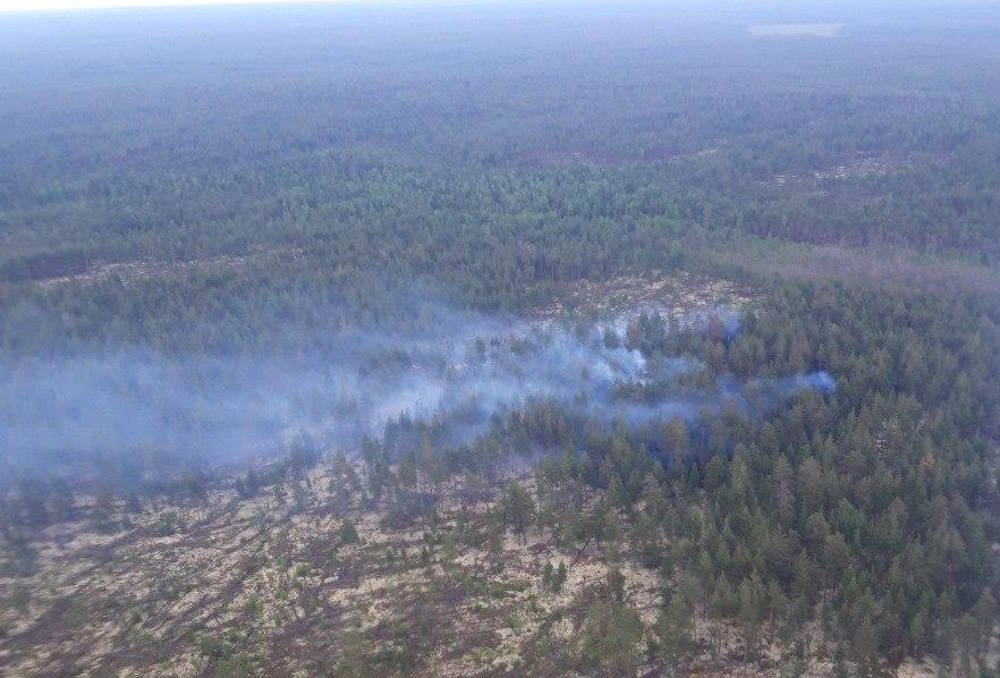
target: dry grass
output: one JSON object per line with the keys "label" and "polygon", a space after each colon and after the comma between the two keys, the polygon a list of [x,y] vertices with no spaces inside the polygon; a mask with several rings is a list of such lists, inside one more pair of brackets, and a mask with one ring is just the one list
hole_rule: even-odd
{"label": "dry grass", "polygon": [[[384,507],[365,508],[356,489],[347,505],[333,501],[329,486],[345,487],[332,464],[323,463],[300,479],[289,479],[249,500],[239,500],[231,490],[217,487],[203,504],[150,507],[137,516],[116,516],[128,525],[113,534],[96,534],[87,520],[53,526],[35,535],[40,567],[31,578],[0,578],[0,599],[10,600],[18,586],[31,590],[31,603],[19,610],[7,605],[0,618],[7,635],[0,641],[0,671],[3,675],[176,676],[214,675],[219,670],[275,675],[326,675],[360,657],[379,673],[428,676],[548,675],[547,670],[524,666],[544,632],[569,649],[577,642],[585,608],[602,587],[609,569],[603,551],[594,545],[559,550],[546,532],[531,530],[523,544],[508,533],[502,545],[503,571],[492,570],[485,548],[461,542],[459,518],[472,530],[483,528],[486,510],[498,501],[497,491],[472,499],[461,477],[439,485],[435,524],[419,518],[400,530],[384,527]],[[743,666],[736,629],[698,620],[695,634],[703,650],[692,666],[693,675],[780,675],[781,648],[767,648],[752,666]],[[646,634],[655,623],[662,583],[659,574],[627,558],[619,566],[625,579],[625,600],[638,611]],[[568,564],[568,578],[559,594],[542,588],[539,580],[547,562]],[[345,516],[355,521],[360,542],[342,546],[338,532]],[[176,515],[177,533],[165,535],[161,527],[167,514]],[[828,675],[830,666],[815,658],[807,675]],[[899,675],[924,675],[925,666],[909,661]],[[537,495],[532,475],[521,470],[518,480]],[[722,653],[709,653],[710,638],[721,638]],[[585,504],[601,501],[601,493],[588,490]],[[421,555],[430,543],[430,557]]]}
{"label": "dry grass", "polygon": [[717,307],[736,307],[752,301],[754,295],[752,291],[733,282],[681,272],[673,275],[645,277],[633,276],[618,277],[603,281],[582,280],[565,286],[557,292],[553,301],[535,312],[542,317],[556,317],[568,314],[605,316],[625,312],[648,310],[678,317]]}
{"label": "dry grass", "polygon": [[[360,543],[340,546],[341,519],[328,490],[332,467],[322,464],[305,479],[285,481],[283,502],[272,487],[242,502],[229,489],[216,489],[202,505],[161,506],[130,517],[120,513],[115,520],[131,524],[113,534],[96,534],[87,519],[54,526],[34,536],[40,564],[33,577],[0,579],[0,599],[9,599],[16,586],[31,590],[31,603],[22,611],[7,607],[0,618],[7,635],[0,642],[0,671],[6,675],[197,675],[214,672],[213,642],[220,654],[246,657],[267,674],[310,675],[335,669],[351,632],[366,632],[366,641],[392,649],[413,614],[433,612],[439,627],[429,656],[413,669],[423,675],[466,675],[510,668],[516,663],[520,646],[550,611],[566,603],[576,591],[605,575],[597,554],[588,554],[572,569],[563,594],[545,594],[536,586],[548,557],[568,561],[576,554],[553,552],[543,534],[531,533],[525,545],[508,536],[504,545],[504,572],[489,573],[485,551],[463,546],[455,555],[455,569],[446,574],[440,543],[429,563],[420,558],[426,526],[420,522],[398,531],[382,527],[383,509],[362,510],[360,493],[354,491],[347,514],[356,522]],[[446,539],[455,529],[457,513],[464,510],[475,527],[492,501],[468,502],[460,499],[461,480],[442,486],[435,533]],[[649,607],[655,599],[655,575],[626,565],[630,590]],[[456,573],[484,582],[481,593],[455,590]],[[175,534],[163,535],[158,528],[169,513],[181,526]],[[293,505],[297,483],[300,506]]]}

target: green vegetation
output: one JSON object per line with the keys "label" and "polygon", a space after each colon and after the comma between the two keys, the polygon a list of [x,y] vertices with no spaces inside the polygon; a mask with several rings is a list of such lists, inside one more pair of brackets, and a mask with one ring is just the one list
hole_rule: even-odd
{"label": "green vegetation", "polygon": [[[50,429],[43,398],[28,404],[36,419],[0,413],[0,590],[11,621],[44,606],[25,581],[37,573],[38,545],[50,525],[77,525],[110,541],[139,523],[144,535],[183,540],[219,511],[218,491],[234,508],[257,501],[261,536],[273,515],[332,514],[330,539],[308,554],[267,551],[281,579],[268,612],[306,615],[322,607],[314,579],[348,581],[418,565],[432,584],[369,629],[347,632],[336,617],[318,619],[340,645],[315,671],[360,675],[434,671],[428,662],[463,629],[442,611],[446,603],[494,616],[510,631],[534,634],[513,672],[630,675],[646,669],[682,674],[704,658],[764,666],[774,645],[791,672],[821,651],[844,673],[879,676],[913,657],[932,657],[953,676],[994,675],[1000,572],[1000,302],[1000,13],[969,7],[958,18],[917,11],[907,18],[863,13],[835,37],[752,35],[749,9],[715,20],[649,5],[615,15],[587,6],[558,21],[539,8],[307,8],[97,16],[17,17],[0,24],[0,375],[6,384],[44,364],[56,374],[116,356],[155,356],[159,373],[127,362],[125,385],[153,402],[188,364],[239,365],[272,386],[291,363],[320,374],[376,334],[386,349],[358,360],[357,378],[431,368],[427,347],[404,350],[385,339],[444,326],[452,310],[499,323],[569,308],[580,322],[607,301],[603,287],[627,275],[650,285],[665,278],[725,280],[752,298],[731,328],[717,315],[688,325],[653,311],[636,314],[622,333],[604,327],[599,344],[657,366],[686,361],[676,376],[614,383],[615,412],[583,399],[537,397],[491,415],[480,430],[459,417],[398,415],[376,434],[339,420],[333,434],[345,450],[298,430],[281,460],[249,468],[259,451],[247,436],[155,441],[138,449],[105,445],[85,459],[63,445],[27,449]],[[243,396],[206,372],[197,376],[223,405],[163,406],[173,430],[223,430],[245,402],[268,402],[268,391]],[[198,636],[198,656],[217,676],[255,675],[261,667],[245,636]],[[645,622],[626,596],[626,564],[655,572],[663,592],[653,623]],[[414,530],[415,542],[370,558],[368,510],[384,530]],[[531,578],[509,581],[508,529],[521,549],[540,547]],[[608,578],[568,594],[577,558],[600,559]],[[630,418],[670,391],[704,407]],[[328,486],[318,489],[309,474],[327,452],[337,452]],[[314,414],[330,405],[318,386],[289,407]],[[166,601],[182,598],[191,588],[164,576],[154,585]],[[0,412],[25,412],[19,393],[0,384]],[[368,399],[337,399],[360,422],[374,409]],[[570,638],[552,632],[564,611],[544,607],[565,594]],[[2,617],[0,644],[32,637]],[[255,593],[245,602],[244,617],[262,620],[266,602]],[[468,551],[481,556],[472,575],[458,561]],[[87,409],[67,429],[87,437]],[[508,608],[533,586],[532,609]],[[518,336],[509,354],[526,357],[528,339]],[[87,407],[109,407],[102,394],[85,394]],[[490,337],[477,335],[473,350],[488,356]],[[797,386],[811,374],[825,374],[829,384]],[[48,394],[75,384],[53,378]],[[205,513],[185,524],[181,508]],[[443,365],[450,380],[466,366]]]}
{"label": "green vegetation", "polygon": [[339,534],[340,534],[340,541],[342,545],[347,545],[357,543],[359,540],[359,536],[355,526],[350,519],[346,519],[342,522]]}

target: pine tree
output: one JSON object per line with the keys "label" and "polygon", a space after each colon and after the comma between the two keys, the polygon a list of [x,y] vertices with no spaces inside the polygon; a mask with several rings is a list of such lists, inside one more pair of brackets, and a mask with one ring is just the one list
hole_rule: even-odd
{"label": "pine tree", "polygon": [[510,484],[503,501],[503,509],[505,522],[513,528],[522,544],[526,542],[526,534],[534,519],[536,514],[535,502],[525,488],[519,482],[515,481]]}
{"label": "pine tree", "polygon": [[339,531],[340,543],[343,545],[353,544],[359,542],[359,536],[356,528],[352,520],[345,518],[342,523]]}
{"label": "pine tree", "polygon": [[552,588],[553,592],[557,593],[561,592],[568,575],[567,568],[564,562],[561,561],[554,574],[552,580]]}

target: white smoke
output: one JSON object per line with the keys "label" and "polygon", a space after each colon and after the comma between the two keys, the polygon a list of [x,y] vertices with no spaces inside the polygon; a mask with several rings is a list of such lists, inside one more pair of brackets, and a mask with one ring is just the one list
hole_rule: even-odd
{"label": "white smoke", "polygon": [[[347,331],[324,343],[324,350],[290,355],[209,356],[203,355],[165,356],[143,349],[111,348],[99,354],[22,358],[0,369],[0,447],[10,464],[27,464],[46,455],[114,455],[138,450],[201,456],[212,461],[229,461],[282,448],[295,434],[308,433],[325,445],[351,451],[362,435],[379,436],[387,423],[402,417],[447,422],[451,415],[462,418],[456,437],[462,438],[485,433],[493,415],[519,407],[530,399],[551,399],[573,403],[592,416],[641,423],[657,418],[694,417],[701,410],[743,398],[740,385],[724,384],[712,392],[671,391],[669,384],[678,376],[703,368],[697,361],[681,357],[651,359],[627,345],[627,328],[639,314],[635,311],[583,326],[435,309],[437,322],[418,332],[379,333]],[[752,382],[746,386],[774,397],[804,388],[832,391],[833,379],[820,373],[778,380]],[[637,401],[616,396],[618,386],[666,383],[656,398]],[[739,316],[727,314],[724,326],[735,332]],[[707,323],[705,314],[686,317],[685,324]]]}

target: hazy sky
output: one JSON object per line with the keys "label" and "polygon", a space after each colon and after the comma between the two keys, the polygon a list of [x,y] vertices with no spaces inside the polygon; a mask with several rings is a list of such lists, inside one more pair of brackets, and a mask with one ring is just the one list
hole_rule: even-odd
{"label": "hazy sky", "polygon": [[[471,4],[469,0],[0,0],[0,12],[20,12],[106,8],[187,6],[212,5],[280,4],[325,3],[338,4],[389,4],[402,2],[402,4]],[[796,9],[823,7],[845,9],[875,5],[885,8],[944,8],[954,4],[971,7],[989,7],[1000,8],[1000,0],[814,0],[807,2],[800,0],[709,0],[703,4],[700,0],[661,0],[675,5],[730,6],[752,5],[762,7]],[[612,7],[618,0],[608,0],[607,4]],[[545,4],[545,0],[528,0]]]}
{"label": "hazy sky", "polygon": [[298,4],[305,2],[377,2],[381,0],[0,0],[0,11],[43,11],[100,8],[123,7],[218,5],[263,4],[293,3]]}

